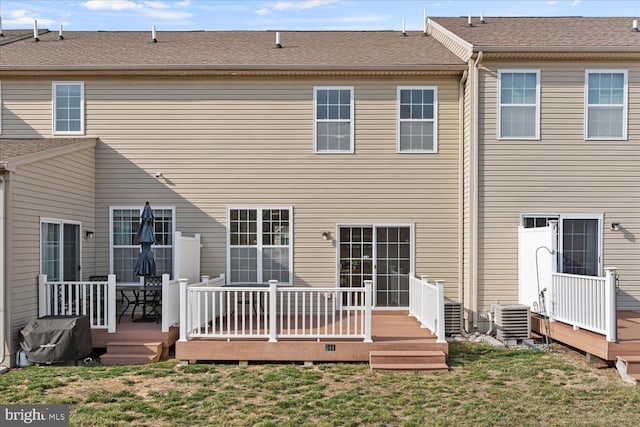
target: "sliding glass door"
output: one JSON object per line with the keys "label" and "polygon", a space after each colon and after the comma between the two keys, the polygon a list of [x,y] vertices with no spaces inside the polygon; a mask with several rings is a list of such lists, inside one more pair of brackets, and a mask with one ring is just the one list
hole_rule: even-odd
{"label": "sliding glass door", "polygon": [[77,281],[81,279],[81,227],[80,223],[75,222],[51,219],[43,219],[41,222],[41,274],[46,274],[48,280],[55,281]]}

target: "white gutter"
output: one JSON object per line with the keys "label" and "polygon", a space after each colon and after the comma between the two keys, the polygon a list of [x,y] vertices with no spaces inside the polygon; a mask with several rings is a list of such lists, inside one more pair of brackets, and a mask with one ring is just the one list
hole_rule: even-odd
{"label": "white gutter", "polygon": [[473,114],[473,121],[472,126],[473,132],[472,165],[473,169],[472,188],[473,190],[471,198],[472,203],[471,222],[471,228],[472,238],[471,247],[471,265],[472,275],[471,280],[473,324],[474,329],[477,329],[478,323],[478,269],[477,267],[478,257],[478,168],[479,160],[478,155],[479,135],[478,126],[478,120],[479,116],[478,111],[479,107],[478,68],[483,56],[483,51],[479,51],[474,64],[473,83],[474,87]]}
{"label": "white gutter", "polygon": [[6,275],[5,255],[5,182],[4,178],[0,174],[0,364],[4,363],[6,358],[6,327],[5,290],[5,273]]}
{"label": "white gutter", "polygon": [[466,69],[463,73],[459,83],[459,143],[459,153],[458,160],[459,164],[458,207],[458,300],[464,305],[464,272],[463,263],[464,259],[463,255],[464,249],[464,189],[464,86],[468,76],[468,72]]}

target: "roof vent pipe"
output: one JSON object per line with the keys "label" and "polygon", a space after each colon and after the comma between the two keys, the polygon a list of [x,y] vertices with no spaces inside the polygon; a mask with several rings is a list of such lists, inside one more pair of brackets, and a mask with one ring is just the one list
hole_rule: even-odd
{"label": "roof vent pipe", "polygon": [[424,36],[427,36],[427,12],[426,8],[424,8],[423,13],[423,32]]}
{"label": "roof vent pipe", "polygon": [[481,13],[480,16],[480,23],[482,24],[486,24],[486,22],[483,16],[483,13]]}
{"label": "roof vent pipe", "polygon": [[278,48],[282,48],[282,46],[280,42],[280,32],[276,32],[276,42],[275,47]]}
{"label": "roof vent pipe", "polygon": [[405,28],[405,20],[403,17],[402,22],[402,34],[403,36],[407,36]]}
{"label": "roof vent pipe", "polygon": [[[632,25],[632,31],[635,32],[640,32],[640,31],[638,27],[638,20],[636,19],[637,20],[633,20]],[[0,35],[1,33],[1,28],[0,30]]]}
{"label": "roof vent pipe", "polygon": [[34,40],[32,41],[37,42],[39,41],[38,34],[37,20],[34,20],[33,34]]}
{"label": "roof vent pipe", "polygon": [[2,28],[2,19],[0,16],[0,37],[4,37],[3,31]]}
{"label": "roof vent pipe", "polygon": [[157,43],[158,42],[157,37],[156,31],[156,27],[154,24],[152,27],[152,41],[153,43]]}
{"label": "roof vent pipe", "polygon": [[472,15],[468,14],[467,26],[470,27],[474,26],[473,25],[471,21],[471,16]]}
{"label": "roof vent pipe", "polygon": [[58,38],[60,40],[64,40],[63,31],[63,26],[61,23],[60,26]]}

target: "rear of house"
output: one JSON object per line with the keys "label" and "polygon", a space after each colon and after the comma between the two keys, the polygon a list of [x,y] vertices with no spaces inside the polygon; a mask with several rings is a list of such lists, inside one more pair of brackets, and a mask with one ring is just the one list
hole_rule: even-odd
{"label": "rear of house", "polygon": [[[2,46],[3,139],[96,137],[95,160],[81,166],[91,175],[83,182],[95,189],[95,217],[75,219],[93,233],[90,243],[96,257],[85,257],[82,277],[112,272],[119,282],[136,282],[133,270],[139,249],[134,237],[141,207],[148,199],[156,216],[156,243],[154,250],[159,273],[172,273],[174,250],[173,231],[202,235],[201,272],[214,277],[224,272],[229,284],[258,284],[274,279],[284,285],[307,287],[362,287],[365,280],[373,280],[373,306],[385,309],[408,309],[410,273],[445,280],[445,293],[455,299],[458,291],[459,215],[459,80],[466,65],[433,39],[414,32],[404,37],[398,32],[283,32],[281,49],[274,46],[275,32],[204,32],[160,33],[158,43],[151,43],[147,33],[68,32],[61,41],[53,33],[41,34],[38,44],[25,39]],[[36,313],[38,259],[24,271],[26,284],[9,280],[11,288],[29,289],[31,304],[14,323],[13,336]],[[36,236],[43,217],[65,217],[52,208],[26,220],[28,232]],[[78,213],[85,200],[57,196],[59,203]],[[55,274],[44,260],[40,259],[40,273]],[[57,172],[66,176],[77,169],[70,165]],[[330,46],[345,46],[339,53]]]}

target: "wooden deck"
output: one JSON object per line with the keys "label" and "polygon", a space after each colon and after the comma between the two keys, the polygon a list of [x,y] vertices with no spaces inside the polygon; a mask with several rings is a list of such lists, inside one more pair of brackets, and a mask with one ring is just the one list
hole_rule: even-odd
{"label": "wooden deck", "polygon": [[[568,345],[608,361],[615,361],[618,356],[640,356],[640,312],[632,311],[619,311],[617,316],[618,330],[618,342],[607,342],[605,336],[584,330],[574,330],[572,326],[561,322],[554,322],[550,323],[550,338]],[[532,331],[542,335],[546,335],[544,322],[540,316],[536,314],[532,314]]]}
{"label": "wooden deck", "polygon": [[109,342],[162,342],[164,348],[166,349],[173,345],[179,338],[179,329],[175,327],[171,328],[166,334],[161,331],[161,325],[154,322],[139,322],[141,323],[132,322],[130,316],[124,316],[121,322],[117,324],[115,333],[109,333],[105,330],[92,330],[92,339],[94,348],[106,348]]}
{"label": "wooden deck", "polygon": [[408,316],[407,311],[373,311],[372,316],[372,343],[366,343],[361,339],[280,339],[274,344],[263,338],[249,339],[226,339],[194,338],[184,342],[176,342],[176,359],[188,361],[262,361],[323,362],[354,361],[367,362],[371,351],[442,351],[445,355],[449,353],[447,343],[437,343],[436,337],[430,333],[428,329],[423,329],[415,319]]}

